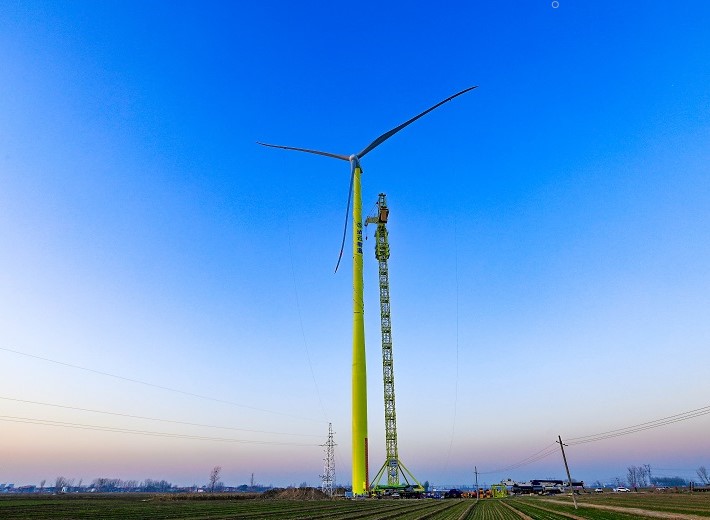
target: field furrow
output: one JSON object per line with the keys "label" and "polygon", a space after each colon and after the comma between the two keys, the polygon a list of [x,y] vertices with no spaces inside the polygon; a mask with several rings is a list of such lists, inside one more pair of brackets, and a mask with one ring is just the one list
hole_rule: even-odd
{"label": "field furrow", "polygon": [[198,499],[143,495],[112,495],[27,497],[17,496],[0,496],[0,519],[5,520],[83,520],[91,519],[114,520],[554,520],[637,520],[643,517],[701,519],[710,517],[710,496],[683,495],[591,496],[580,496],[579,509],[575,510],[571,501],[566,498],[523,497],[481,500],[477,503],[471,499],[434,500],[428,499],[374,500],[342,500],[241,499],[226,497],[222,498]]}

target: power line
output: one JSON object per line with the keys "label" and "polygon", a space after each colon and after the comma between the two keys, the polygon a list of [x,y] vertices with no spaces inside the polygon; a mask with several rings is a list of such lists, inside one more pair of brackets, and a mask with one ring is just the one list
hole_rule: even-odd
{"label": "power line", "polygon": [[[627,427],[591,435],[574,438],[568,440],[569,445],[576,445],[594,442],[656,428],[710,414],[710,405],[696,409]],[[484,472],[478,472],[482,474],[501,473],[519,468],[541,460],[551,455],[557,451],[556,447],[549,449],[557,443],[552,443],[551,445],[520,461],[500,469]]]}
{"label": "power line", "polygon": [[658,468],[654,466],[652,469],[654,471],[671,471],[690,472],[694,472],[698,469],[696,468],[666,468]]}
{"label": "power line", "polygon": [[305,434],[289,433],[231,427],[188,422],[150,417],[122,413],[106,411],[49,403],[0,396],[0,399],[8,401],[65,409],[129,418],[184,425],[226,430],[275,435],[300,436],[303,437],[321,437],[313,434]]}
{"label": "power line", "polygon": [[253,440],[228,438],[213,437],[150,431],[146,430],[138,430],[114,427],[58,421],[23,417],[0,415],[0,421],[7,422],[28,424],[61,427],[74,429],[98,431],[158,437],[180,439],[231,443],[263,445],[286,446],[320,446],[317,444],[308,444]]}
{"label": "power line", "polygon": [[710,406],[706,406],[698,409],[688,411],[635,425],[599,433],[592,435],[574,438],[568,441],[570,445],[578,445],[631,434],[652,429],[710,414]]}
{"label": "power line", "polygon": [[261,412],[284,416],[307,421],[318,422],[322,421],[286,413],[242,404],[231,401],[203,395],[151,383],[106,372],[52,359],[7,348],[0,347],[0,350],[35,359],[38,359],[47,362],[109,377],[146,386],[172,392],[197,398]]}
{"label": "power line", "polygon": [[557,452],[557,448],[556,443],[552,443],[544,448],[522,460],[505,467],[498,469],[484,472],[480,471],[477,473],[482,474],[488,474],[508,472],[533,463],[543,459]]}

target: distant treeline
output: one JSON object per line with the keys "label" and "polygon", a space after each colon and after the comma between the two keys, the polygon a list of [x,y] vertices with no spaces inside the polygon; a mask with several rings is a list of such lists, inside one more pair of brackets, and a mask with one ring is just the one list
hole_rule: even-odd
{"label": "distant treeline", "polygon": [[652,480],[654,486],[659,487],[684,487],[689,485],[690,481],[684,478],[677,476],[673,477],[653,477]]}
{"label": "distant treeline", "polygon": [[[200,493],[208,491],[207,485],[178,486],[166,480],[146,479],[142,481],[100,477],[93,479],[88,485],[81,480],[77,481],[74,479],[61,476],[56,478],[53,484],[48,485],[46,480],[42,481],[39,486],[31,485],[16,487],[12,484],[6,484],[0,483],[0,493],[138,493],[142,492],[153,493],[182,493],[187,492]],[[214,492],[249,492],[260,493],[273,488],[259,485],[250,486],[245,484],[236,487],[225,486],[221,481],[214,486]]]}
{"label": "distant treeline", "polygon": [[172,483],[165,480],[160,480],[146,479],[140,483],[135,480],[125,480],[114,478],[95,478],[88,487],[91,490],[97,492],[167,492],[176,487]]}

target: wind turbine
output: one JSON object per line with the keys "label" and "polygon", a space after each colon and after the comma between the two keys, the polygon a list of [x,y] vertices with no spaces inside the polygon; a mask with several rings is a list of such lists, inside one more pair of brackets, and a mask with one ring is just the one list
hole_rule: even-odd
{"label": "wind turbine", "polygon": [[447,102],[478,87],[474,86],[465,89],[445,99],[398,126],[381,135],[357,154],[345,155],[303,148],[270,144],[257,142],[264,146],[310,153],[347,161],[351,164],[351,176],[342,242],[335,270],[337,270],[341,260],[345,244],[350,206],[352,201],[353,211],[352,217],[353,223],[353,339],[352,362],[352,490],[354,495],[363,495],[369,488],[368,461],[366,364],[364,336],[363,269],[363,257],[361,181],[362,168],[359,161],[368,153],[398,132],[425,115]]}

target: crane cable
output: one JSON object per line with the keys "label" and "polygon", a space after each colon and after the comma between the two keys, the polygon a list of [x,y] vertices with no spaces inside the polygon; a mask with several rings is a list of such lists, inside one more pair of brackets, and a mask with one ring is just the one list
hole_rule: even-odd
{"label": "crane cable", "polygon": [[455,331],[456,335],[455,340],[455,348],[456,352],[455,359],[455,374],[454,397],[454,404],[450,442],[445,465],[446,470],[448,467],[453,448],[457,415],[458,392],[459,380],[459,290],[458,267],[458,251],[457,228],[457,211],[454,214],[454,238],[455,280],[456,290],[455,305],[456,309]]}
{"label": "crane cable", "polygon": [[291,271],[296,305],[300,328],[303,345],[310,372],[324,419],[328,418],[315,375],[310,355],[303,322],[297,283],[295,266],[293,256],[290,220],[288,213],[286,219],[287,221],[288,243]]}

